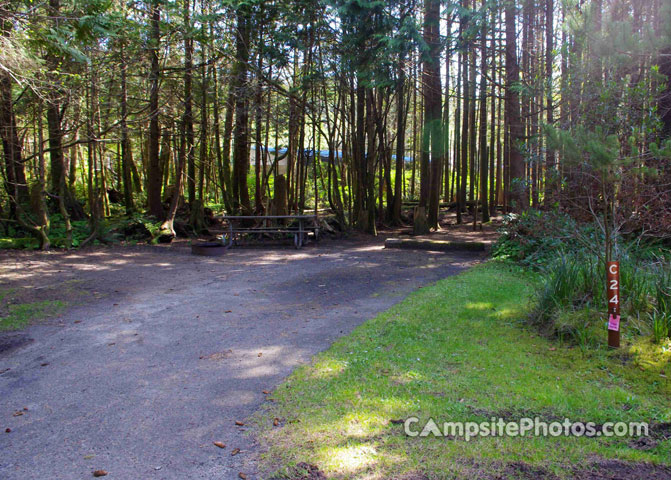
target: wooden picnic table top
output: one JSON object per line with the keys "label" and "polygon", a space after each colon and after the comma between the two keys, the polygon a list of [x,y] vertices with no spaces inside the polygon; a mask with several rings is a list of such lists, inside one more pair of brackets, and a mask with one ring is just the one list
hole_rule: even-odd
{"label": "wooden picnic table top", "polygon": [[314,215],[266,215],[244,216],[225,216],[217,217],[226,220],[254,220],[277,219],[297,219],[301,220],[310,219],[314,219],[319,216],[312,214]]}

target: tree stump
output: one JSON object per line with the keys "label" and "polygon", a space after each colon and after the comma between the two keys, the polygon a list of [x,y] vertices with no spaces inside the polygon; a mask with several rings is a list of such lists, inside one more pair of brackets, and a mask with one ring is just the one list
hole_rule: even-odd
{"label": "tree stump", "polygon": [[426,207],[418,206],[414,208],[413,223],[413,235],[423,235],[428,234],[430,230],[427,219]]}

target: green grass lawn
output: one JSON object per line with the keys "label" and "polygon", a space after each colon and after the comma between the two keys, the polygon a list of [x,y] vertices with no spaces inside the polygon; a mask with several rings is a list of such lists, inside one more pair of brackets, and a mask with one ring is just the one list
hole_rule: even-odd
{"label": "green grass lawn", "polygon": [[[274,401],[255,419],[267,451],[262,458],[262,470],[281,478],[301,462],[317,466],[330,478],[399,478],[410,473],[435,478],[477,478],[481,472],[503,472],[514,461],[568,478],[565,467],[579,466],[598,458],[630,461],[671,464],[671,440],[659,440],[655,447],[643,451],[630,446],[631,438],[521,437],[490,437],[471,440],[407,436],[398,421],[413,416],[434,418],[439,423],[453,421],[487,421],[493,416],[514,420],[537,416],[548,422],[566,417],[574,421],[622,421],[671,422],[671,350],[658,352],[654,361],[645,361],[628,352],[588,351],[556,343],[532,332],[524,325],[536,276],[510,264],[493,261],[413,293],[406,300],[369,321],[319,355],[309,365],[298,369],[271,396]],[[272,426],[276,417],[280,425]]]}

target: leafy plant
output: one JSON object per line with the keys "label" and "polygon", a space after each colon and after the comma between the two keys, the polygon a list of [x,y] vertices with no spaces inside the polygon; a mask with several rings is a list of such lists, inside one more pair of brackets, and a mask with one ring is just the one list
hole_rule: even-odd
{"label": "leafy plant", "polygon": [[663,312],[655,311],[649,314],[652,326],[653,338],[654,343],[660,343],[669,337],[669,331],[671,324],[671,316]]}

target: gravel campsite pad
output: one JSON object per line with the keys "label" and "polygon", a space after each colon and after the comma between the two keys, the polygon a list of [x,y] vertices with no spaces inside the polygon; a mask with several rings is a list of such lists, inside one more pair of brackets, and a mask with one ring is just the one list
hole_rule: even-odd
{"label": "gravel campsite pad", "polygon": [[0,289],[14,292],[14,303],[57,299],[68,307],[24,330],[0,333],[0,479],[80,479],[105,474],[106,478],[223,479],[255,476],[255,443],[244,422],[264,401],[270,391],[297,366],[370,317],[404,298],[411,290],[456,273],[483,259],[481,254],[384,250],[381,241],[350,240],[294,250],[289,248],[259,249],[232,249],[221,258],[192,257],[186,247],[165,249],[147,247],[96,249],[65,253],[2,252],[0,259]]}

